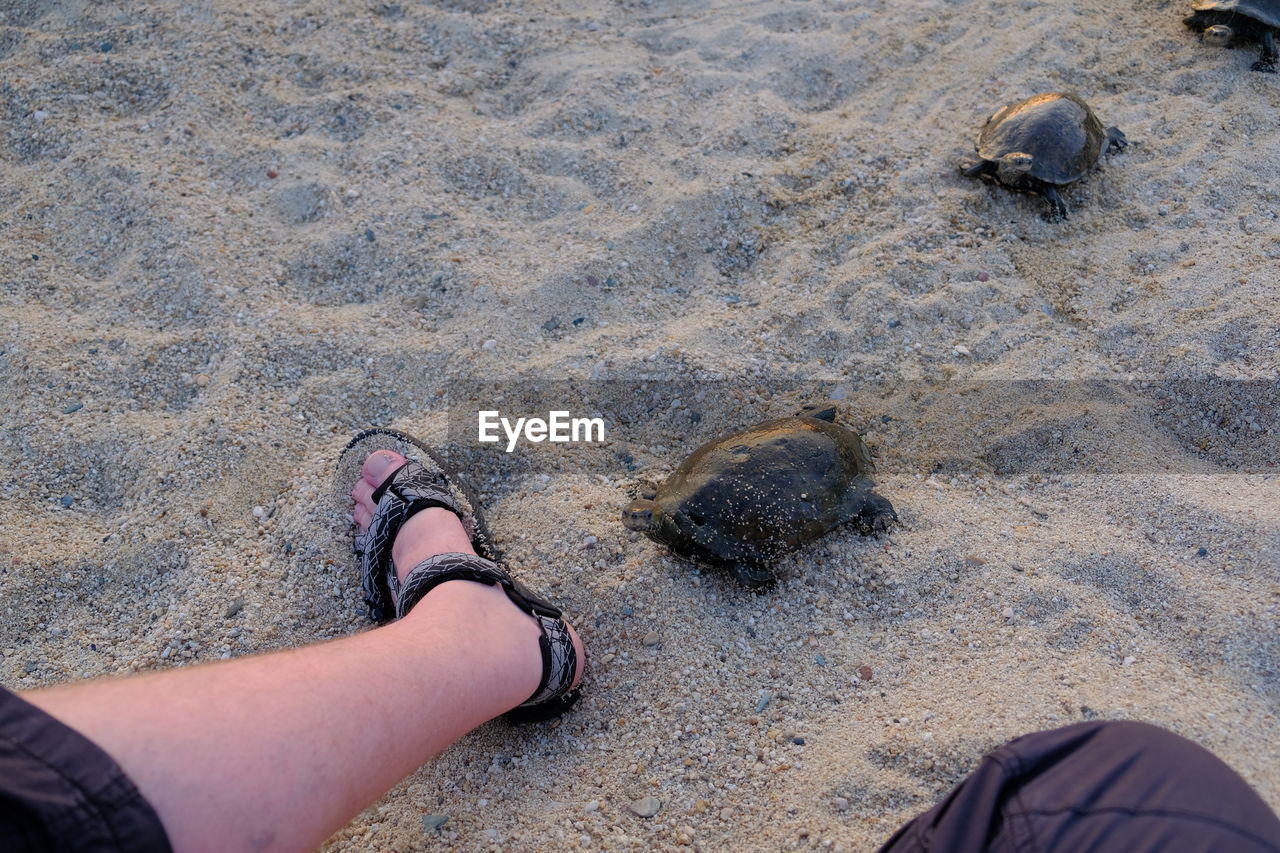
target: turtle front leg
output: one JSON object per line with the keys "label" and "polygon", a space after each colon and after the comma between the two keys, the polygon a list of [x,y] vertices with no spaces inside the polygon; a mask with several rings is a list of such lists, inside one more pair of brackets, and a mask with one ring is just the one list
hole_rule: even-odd
{"label": "turtle front leg", "polygon": [[994,162],[986,160],[981,160],[975,164],[965,166],[961,165],[961,173],[964,177],[971,178],[976,178],[993,172],[996,166]]}
{"label": "turtle front leg", "polygon": [[1109,151],[1121,151],[1129,144],[1126,135],[1117,127],[1111,127],[1107,129],[1107,146]]}
{"label": "turtle front leg", "polygon": [[1045,214],[1045,218],[1049,221],[1058,221],[1068,219],[1068,207],[1062,199],[1056,189],[1051,185],[1046,184],[1040,189],[1043,195],[1050,205],[1050,210]]}
{"label": "turtle front leg", "polygon": [[1261,47],[1260,58],[1251,66],[1251,70],[1268,73],[1276,73],[1277,51],[1273,29],[1266,29],[1261,38]]}
{"label": "turtle front leg", "polygon": [[860,515],[860,520],[867,530],[877,534],[887,531],[891,526],[899,520],[896,512],[890,501],[880,495],[872,493],[867,498]]}
{"label": "turtle front leg", "polygon": [[746,587],[755,591],[760,591],[773,584],[776,579],[774,574],[765,567],[741,562],[733,562],[727,566],[736,579]]}

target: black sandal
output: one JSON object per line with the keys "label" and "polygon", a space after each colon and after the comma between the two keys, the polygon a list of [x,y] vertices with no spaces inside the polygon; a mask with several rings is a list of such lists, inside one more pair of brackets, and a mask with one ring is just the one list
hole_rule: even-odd
{"label": "black sandal", "polygon": [[[498,552],[473,495],[463,482],[428,446],[406,434],[387,429],[371,429],[356,435],[341,452],[338,464],[338,484],[356,482],[364,459],[375,450],[386,449],[402,454],[408,461],[390,474],[371,496],[378,507],[367,531],[355,535],[354,548],[361,571],[363,593],[371,619],[381,624],[404,615],[434,587],[448,580],[463,579],[501,587],[513,603],[536,619],[541,629],[542,677],[531,698],[503,716],[514,723],[548,719],[564,712],[580,697],[580,690],[570,689],[577,666],[577,655],[560,609],[528,590],[497,564]],[[395,536],[406,521],[416,513],[431,507],[445,508],[459,516],[477,554],[445,553],[426,558],[409,572],[403,584],[398,581],[391,556]]]}

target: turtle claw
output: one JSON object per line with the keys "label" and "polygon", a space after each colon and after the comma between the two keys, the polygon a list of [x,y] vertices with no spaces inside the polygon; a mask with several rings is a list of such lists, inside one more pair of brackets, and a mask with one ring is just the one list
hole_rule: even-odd
{"label": "turtle claw", "polygon": [[1068,219],[1068,207],[1054,188],[1051,186],[1046,185],[1042,191],[1045,198],[1049,203],[1050,207],[1048,211],[1044,214],[1044,218],[1050,222],[1059,222]]}
{"label": "turtle claw", "polygon": [[1276,73],[1277,71],[1274,61],[1263,60],[1259,60],[1251,65],[1251,70],[1266,73]]}
{"label": "turtle claw", "polygon": [[875,515],[871,520],[869,526],[873,533],[878,534],[887,532],[898,520],[897,514],[891,510]]}
{"label": "turtle claw", "polygon": [[757,591],[762,590],[776,582],[776,578],[772,572],[763,568],[742,563],[732,563],[729,568],[735,578],[747,588]]}

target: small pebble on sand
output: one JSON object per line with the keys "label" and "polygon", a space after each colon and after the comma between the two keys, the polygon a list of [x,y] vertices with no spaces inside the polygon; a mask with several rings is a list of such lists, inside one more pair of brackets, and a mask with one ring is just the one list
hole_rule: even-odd
{"label": "small pebble on sand", "polygon": [[861,681],[871,681],[873,677],[873,671],[871,667],[867,665],[863,665],[858,668],[858,676]]}
{"label": "small pebble on sand", "polygon": [[644,646],[650,647],[658,645],[661,640],[661,638],[657,631],[650,631],[643,637],[642,642]]}
{"label": "small pebble on sand", "polygon": [[497,345],[497,341],[493,339],[489,339],[484,341],[481,348],[484,350],[491,351],[495,349]]}
{"label": "small pebble on sand", "polygon": [[74,498],[70,496],[63,496],[60,501],[61,505],[65,508],[70,508],[74,502]]}
{"label": "small pebble on sand", "polygon": [[645,796],[630,803],[628,807],[631,812],[637,816],[643,818],[650,818],[657,814],[661,807],[661,802],[658,798],[651,796]]}
{"label": "small pebble on sand", "polygon": [[448,815],[430,814],[422,816],[421,820],[424,831],[429,832],[437,830],[449,821]]}
{"label": "small pebble on sand", "polygon": [[1130,666],[1136,663],[1136,657],[1132,656],[1127,656],[1122,660],[1122,665],[1126,666]]}

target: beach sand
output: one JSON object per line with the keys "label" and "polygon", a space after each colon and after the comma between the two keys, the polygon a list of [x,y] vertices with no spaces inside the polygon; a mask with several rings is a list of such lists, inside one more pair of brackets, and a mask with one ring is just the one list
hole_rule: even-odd
{"label": "beach sand", "polygon": [[[986,751],[1023,732],[1099,717],[1153,721],[1211,748],[1280,809],[1280,482],[1278,478],[1280,79],[1248,71],[1254,51],[1208,48],[1180,24],[1188,3],[910,2],[326,2],[175,4],[32,0],[0,10],[0,259],[0,496],[0,684],[16,689],[240,656],[367,630],[333,463],[349,436],[368,425],[398,426],[465,461],[512,572],[566,607],[590,649],[585,698],[555,724],[482,727],[416,773],[331,839],[330,850],[872,849],[966,774]],[[842,528],[781,562],[778,586],[758,596],[622,527],[618,513],[642,479],[661,479],[701,441],[814,401],[831,400],[876,450],[879,489],[899,510],[901,525],[880,539]],[[1053,89],[1077,91],[1132,141],[1065,193],[1070,220],[1045,222],[1043,200],[959,176],[982,121],[1001,105]],[[560,406],[606,419],[605,445],[525,445],[514,453],[474,442],[470,420],[483,404],[521,416]],[[628,807],[650,795],[662,804],[648,819]]]}

